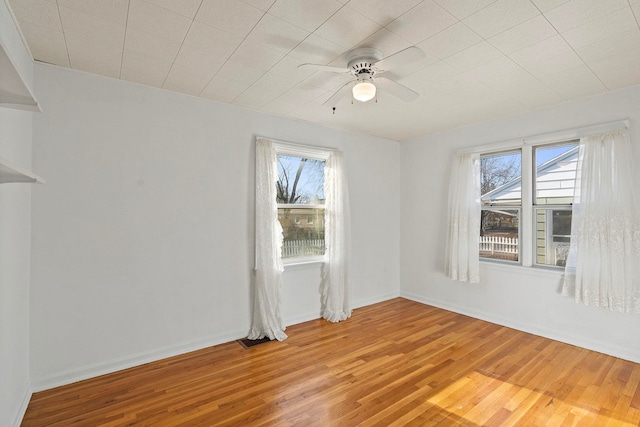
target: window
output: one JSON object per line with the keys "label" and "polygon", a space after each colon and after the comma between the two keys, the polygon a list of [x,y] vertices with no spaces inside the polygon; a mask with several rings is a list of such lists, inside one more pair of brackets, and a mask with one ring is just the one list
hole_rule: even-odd
{"label": "window", "polygon": [[325,159],[302,155],[293,155],[278,149],[278,180],[276,184],[276,192],[278,207],[278,219],[283,229],[284,241],[283,239],[282,256],[283,260],[304,257],[323,256],[325,251],[324,231],[324,181]]}
{"label": "window", "polygon": [[[571,229],[572,208],[578,153],[578,140],[559,143],[531,146],[512,151],[487,153],[480,156],[481,216],[479,252],[481,259],[497,260],[521,264],[564,267],[568,252]],[[523,242],[530,247],[532,255],[523,260]]]}
{"label": "window", "polygon": [[578,140],[565,144],[558,144],[533,147],[533,158],[535,166],[534,192],[533,204],[534,208],[535,236],[535,264],[565,267],[568,253],[571,230],[572,206],[573,201],[578,155]]}
{"label": "window", "polygon": [[520,239],[521,207],[522,207],[521,170],[522,159],[521,150],[507,152],[486,154],[480,157],[481,212],[480,225],[480,257],[507,261],[518,262],[520,251],[519,245]]}

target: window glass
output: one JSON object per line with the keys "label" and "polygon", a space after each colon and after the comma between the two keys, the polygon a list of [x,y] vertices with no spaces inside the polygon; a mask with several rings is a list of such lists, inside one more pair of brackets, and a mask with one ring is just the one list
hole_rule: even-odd
{"label": "window glass", "polygon": [[519,262],[520,208],[522,198],[521,179],[521,152],[516,150],[511,152],[493,153],[480,156],[481,200],[482,204],[480,230],[480,258],[515,262]]}
{"label": "window glass", "polygon": [[[324,237],[324,208],[319,208],[297,207],[278,207],[278,218],[283,229],[284,240],[283,242],[282,257],[285,258],[305,256],[316,256],[323,255],[325,250]],[[299,221],[300,215],[310,216],[314,218],[313,222],[305,221]]]}
{"label": "window glass", "polygon": [[482,221],[480,237],[480,257],[485,258],[498,260],[519,262],[519,247],[520,213],[520,209],[483,209],[482,214]]}
{"label": "window glass", "polygon": [[537,208],[535,211],[535,255],[537,264],[557,266],[565,266],[568,253],[570,240],[572,211],[568,208],[556,208],[552,209],[542,208]]}
{"label": "window glass", "polygon": [[573,202],[578,154],[578,146],[577,142],[573,142],[566,144],[546,145],[544,146],[534,147],[533,153],[535,160],[536,167],[535,174],[535,193],[534,204],[539,205],[545,205],[549,204],[558,205],[569,205]]}
{"label": "window glass", "polygon": [[280,154],[278,158],[277,202],[283,204],[324,204],[324,169],[325,161],[316,159],[306,158]]}
{"label": "window glass", "polygon": [[569,248],[571,229],[572,212],[571,207],[573,202],[578,158],[578,140],[566,143],[538,146],[533,148],[533,156],[535,161],[534,180],[535,256],[535,264],[561,267],[565,266]]}
{"label": "window glass", "polygon": [[284,238],[282,252],[283,259],[310,256],[321,256],[325,253],[324,230],[324,171],[325,161],[316,159],[280,154],[278,158],[278,180],[276,184],[278,208],[278,218],[283,229]]}
{"label": "window glass", "polygon": [[552,224],[553,242],[561,242],[568,243],[571,233],[571,228],[572,210],[552,210]]}
{"label": "window glass", "polygon": [[482,155],[480,159],[481,200],[483,205],[521,205],[521,151]]}

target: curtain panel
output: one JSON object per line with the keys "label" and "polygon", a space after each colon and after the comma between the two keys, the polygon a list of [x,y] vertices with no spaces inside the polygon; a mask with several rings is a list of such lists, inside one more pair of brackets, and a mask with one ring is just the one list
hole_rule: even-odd
{"label": "curtain panel", "polygon": [[348,185],[345,173],[342,152],[334,151],[329,156],[325,164],[325,240],[326,244],[325,259],[322,269],[321,296],[322,310],[322,317],[331,322],[337,322],[350,318],[352,311],[350,304],[349,273],[350,235],[350,213],[349,206]]}
{"label": "curtain panel", "polygon": [[621,130],[581,138],[572,217],[570,248],[563,282],[562,295],[573,296],[577,302],[625,313],[640,313],[640,218],[632,171],[632,155],[628,130]]}
{"label": "curtain panel", "polygon": [[479,154],[471,153],[456,154],[451,172],[449,191],[448,210],[447,243],[445,273],[449,279],[471,283],[479,283],[479,240],[481,208],[480,203],[480,183]]}
{"label": "curtain panel", "polygon": [[282,341],[288,337],[284,332],[285,328],[281,316],[281,303],[282,281],[281,276],[283,269],[281,250],[283,239],[283,231],[278,218],[276,195],[277,169],[277,155],[272,140],[258,138],[256,142],[256,244],[256,264],[253,300],[253,311],[252,322],[248,338],[253,340],[266,337]]}

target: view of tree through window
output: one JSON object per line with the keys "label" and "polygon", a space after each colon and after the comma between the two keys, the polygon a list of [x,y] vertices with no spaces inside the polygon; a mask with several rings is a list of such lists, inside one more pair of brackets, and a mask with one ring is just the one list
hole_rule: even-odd
{"label": "view of tree through window", "polygon": [[482,209],[481,214],[480,245],[480,256],[484,258],[519,261],[519,230],[520,224],[521,190],[520,180],[521,172],[521,151],[494,153],[481,156],[480,161],[480,176]]}
{"label": "view of tree through window", "polygon": [[278,209],[278,218],[283,229],[284,239],[282,251],[282,258],[323,255],[325,250],[324,235],[324,173],[325,161],[317,159],[281,154],[278,157],[278,180],[276,184]]}

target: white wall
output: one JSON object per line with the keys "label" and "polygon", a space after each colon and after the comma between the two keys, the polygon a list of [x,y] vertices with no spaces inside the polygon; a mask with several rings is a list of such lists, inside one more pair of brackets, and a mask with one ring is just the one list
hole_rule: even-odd
{"label": "white wall", "polygon": [[[39,101],[45,111],[34,120],[34,165],[48,184],[33,191],[32,295],[31,300],[32,381],[36,390],[46,388],[153,359],[246,336],[250,320],[250,287],[253,266],[254,198],[254,141],[256,135],[295,142],[343,149],[350,182],[355,249],[353,259],[353,300],[356,307],[397,296],[399,291],[399,166],[398,142],[314,126],[199,99],[37,63],[35,70]],[[320,267],[313,265],[285,270],[283,315],[288,324],[320,316]]]}
{"label": "white wall", "polygon": [[[6,426],[19,425],[31,395],[29,380],[29,305],[31,188],[30,184],[6,183],[0,185],[0,425]],[[0,107],[0,156],[24,168],[31,168],[32,123],[32,113]],[[0,0],[0,41],[26,83],[31,85],[33,62],[24,46],[5,3]]]}
{"label": "white wall", "polygon": [[481,285],[468,285],[446,279],[444,275],[444,246],[447,215],[447,192],[450,169],[454,153],[458,149],[630,118],[631,122],[631,138],[634,145],[636,164],[640,159],[640,87],[634,87],[503,119],[453,130],[417,139],[401,145],[401,295],[430,304],[516,328],[628,359],[640,363],[640,316],[615,313],[602,309],[574,304],[573,299],[559,296],[560,273],[519,268],[503,267],[481,263]]}

